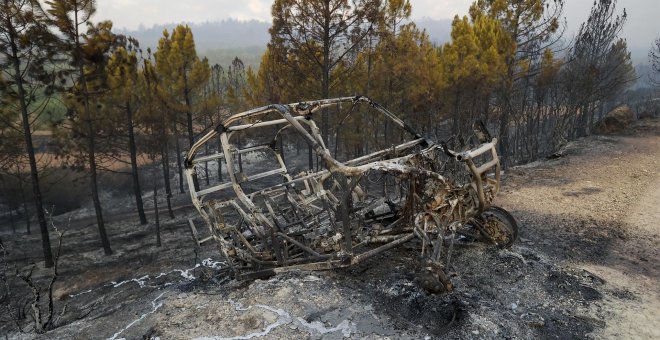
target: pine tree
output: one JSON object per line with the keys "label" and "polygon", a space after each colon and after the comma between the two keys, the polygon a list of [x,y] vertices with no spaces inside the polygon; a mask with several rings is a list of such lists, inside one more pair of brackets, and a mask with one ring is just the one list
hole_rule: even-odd
{"label": "pine tree", "polygon": [[137,157],[137,149],[135,141],[134,114],[138,106],[138,60],[136,50],[137,44],[132,38],[129,42],[128,49],[124,47],[120,47],[114,51],[106,67],[106,71],[110,90],[109,94],[116,105],[125,112],[126,130],[128,137],[128,145],[130,156],[131,171],[135,200],[141,224],[148,224],[144,210],[138,170]]}
{"label": "pine tree", "polygon": [[506,59],[513,51],[513,46],[498,20],[488,16],[479,16],[472,22],[465,16],[461,18],[457,16],[453,19],[451,35],[452,41],[443,46],[441,52],[444,82],[443,94],[445,110],[450,113],[453,122],[452,129],[453,134],[464,136],[470,132],[472,124],[478,117],[487,115],[490,99],[496,88],[506,76]]}
{"label": "pine tree", "polygon": [[190,146],[194,143],[193,115],[195,110],[195,100],[200,98],[205,86],[209,81],[211,72],[208,60],[199,58],[195,49],[193,34],[189,26],[185,25],[178,25],[172,32],[170,37],[166,30],[163,37],[159,43],[159,49],[155,52],[156,67],[165,86],[170,89],[172,96],[170,105],[181,112],[185,113],[188,138]]}
{"label": "pine tree", "polygon": [[[440,75],[440,59],[427,34],[409,20],[412,8],[408,1],[398,0],[384,1],[372,34],[361,47],[357,60],[357,71],[344,74],[337,72],[338,76],[351,79],[340,83],[356,84],[355,88],[343,90],[348,93],[362,93],[366,94],[385,106],[397,112],[419,131],[432,132],[430,120],[434,119],[437,112],[439,91],[442,79]],[[355,155],[368,151],[369,147],[388,147],[403,135],[392,135],[391,127],[387,120],[379,121],[374,116],[356,115],[350,125],[355,127],[351,131],[341,130],[344,137],[337,140],[348,138],[350,143],[355,144]],[[364,135],[373,136],[373,140],[367,142],[357,138]]]}
{"label": "pine tree", "polygon": [[286,91],[287,87],[285,81],[286,77],[285,70],[286,66],[276,61],[272,50],[269,46],[261,57],[259,68],[255,71],[249,67],[246,73],[246,78],[248,90],[246,93],[246,99],[250,106],[259,106],[274,103],[279,103],[286,102],[291,97]]}
{"label": "pine tree", "polygon": [[[206,106],[201,101],[204,89],[210,78],[211,70],[206,58],[200,59],[197,55],[192,30],[186,25],[179,25],[173,30],[171,35],[165,30],[155,53],[156,68],[164,89],[168,89],[168,96],[164,98],[167,102],[168,108],[177,113],[184,113],[186,123],[189,146],[194,145],[194,114],[197,108]],[[179,174],[179,189],[183,194],[183,176],[180,145],[178,138],[178,130],[174,121],[174,129],[177,157],[177,163]]]}
{"label": "pine tree", "polygon": [[499,140],[500,154],[505,167],[509,163],[510,158],[515,158],[515,154],[518,148],[510,146],[510,125],[520,118],[516,113],[521,114],[526,112],[525,107],[527,99],[526,93],[530,79],[531,65],[539,59],[545,51],[559,41],[561,34],[561,16],[563,12],[564,0],[477,0],[471,6],[469,12],[471,21],[476,22],[481,16],[488,16],[499,21],[511,43],[512,48],[506,55],[506,71],[500,85],[495,93],[499,114]]}
{"label": "pine tree", "polygon": [[170,142],[172,122],[174,119],[172,110],[167,110],[166,100],[162,99],[167,96],[166,92],[162,87],[157,74],[156,68],[151,58],[151,50],[147,49],[148,56],[143,60],[143,66],[139,73],[139,91],[141,98],[142,104],[136,113],[136,118],[147,131],[146,148],[148,153],[154,161],[159,153],[163,172],[163,176],[168,210],[170,218],[174,218],[171,202],[172,192],[170,178],[170,165],[169,160]]}
{"label": "pine tree", "polygon": [[[276,0],[272,7],[273,24],[269,31],[271,36],[268,49],[273,62],[284,68],[283,83],[286,93],[297,99],[314,97],[328,98],[331,94],[333,85],[338,83],[334,77],[333,72],[340,64],[348,59],[363,40],[370,32],[370,28],[376,20],[381,6],[379,0],[358,0],[350,2],[346,0],[314,0],[302,2],[293,0]],[[323,113],[321,124],[322,133],[327,143],[329,124],[328,115]]]}
{"label": "pine tree", "polygon": [[[367,93],[378,102],[395,111],[410,124],[420,131],[431,133],[432,129],[429,120],[436,118],[439,101],[438,95],[442,82],[439,56],[436,48],[433,47],[427,34],[412,23],[398,26],[387,34],[381,34],[380,39],[373,50],[366,49],[359,57],[360,71],[357,75],[361,80],[352,82],[364,85],[358,92]],[[386,119],[377,123],[374,116],[371,122],[354,122],[363,127],[366,131],[355,129],[354,134],[361,135],[365,133],[374,136],[373,146],[381,148],[388,147],[404,135],[392,135],[391,126]]]}
{"label": "pine tree", "polygon": [[[177,116],[181,109],[177,97],[178,93],[174,91],[173,86],[175,77],[177,77],[175,68],[170,62],[170,57],[172,46],[172,41],[167,30],[163,30],[163,37],[159,40],[157,50],[154,55],[153,72],[149,74],[148,80],[150,81],[156,94],[163,105],[164,111],[167,117],[166,122],[168,124],[174,138],[178,176],[179,193],[184,193],[183,167],[182,165],[180,140]],[[165,169],[169,169],[169,159],[168,162]],[[145,73],[148,70],[145,62]],[[169,157],[163,157],[164,162]]]}
{"label": "pine tree", "polygon": [[654,75],[653,73],[650,77],[651,82],[656,85],[660,85],[660,78],[657,77],[660,75],[660,37],[654,40],[652,47],[648,53],[649,61],[651,65]]}
{"label": "pine tree", "polygon": [[627,18],[625,8],[621,15],[616,15],[616,0],[600,0],[594,3],[587,21],[581,25],[570,55],[571,60],[569,64],[566,78],[571,106],[576,111],[573,133],[580,136],[586,134],[594,123],[596,107],[602,104],[604,100],[611,98],[631,84],[635,77],[634,71],[627,48],[626,42],[619,37]]}
{"label": "pine tree", "polygon": [[[99,82],[104,73],[104,65],[106,54],[114,42],[114,36],[111,32],[112,23],[107,21],[93,26],[90,20],[96,9],[94,0],[52,0],[45,3],[49,5],[48,13],[51,17],[51,25],[61,31],[60,48],[62,53],[68,58],[72,67],[70,72],[75,75],[74,82],[68,90],[69,99],[67,101],[69,108],[72,112],[75,119],[81,122],[84,128],[78,132],[84,135],[87,142],[86,157],[90,175],[90,184],[100,238],[105,254],[110,256],[112,253],[105,226],[99,194],[97,175],[97,142],[96,138],[97,130],[91,105],[92,97],[91,82]],[[89,27],[86,33],[81,30],[85,26]]]}
{"label": "pine tree", "polygon": [[2,111],[6,112],[7,108],[14,108],[18,110],[9,112],[11,118],[3,119],[8,127],[13,125],[14,118],[20,113],[21,126],[20,130],[23,135],[27,155],[29,161],[33,198],[41,234],[45,267],[53,267],[53,260],[47,223],[44,212],[38,170],[32,138],[34,128],[31,122],[44,106],[34,106],[36,96],[49,95],[52,91],[52,73],[47,70],[47,63],[52,58],[51,49],[54,37],[48,30],[45,24],[45,15],[38,1],[14,1],[6,0],[0,3],[0,36],[0,66],[7,76],[0,78],[0,98],[13,98],[13,103],[18,105],[4,106]]}

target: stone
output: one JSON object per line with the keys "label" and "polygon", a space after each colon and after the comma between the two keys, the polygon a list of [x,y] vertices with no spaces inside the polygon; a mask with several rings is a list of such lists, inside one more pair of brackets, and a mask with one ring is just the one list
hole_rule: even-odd
{"label": "stone", "polygon": [[636,118],[635,114],[628,106],[624,105],[616,108],[605,115],[605,117],[595,124],[593,132],[597,134],[610,134],[619,132],[623,130],[629,126]]}

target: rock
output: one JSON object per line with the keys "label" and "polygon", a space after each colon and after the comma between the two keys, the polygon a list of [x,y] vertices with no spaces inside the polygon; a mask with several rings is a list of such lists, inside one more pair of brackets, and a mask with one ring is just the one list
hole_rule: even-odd
{"label": "rock", "polygon": [[650,111],[644,111],[638,114],[638,119],[652,119],[658,117],[658,114],[654,112]]}
{"label": "rock", "polygon": [[313,275],[307,275],[303,280],[303,281],[308,282],[313,282],[322,280],[317,276]]}
{"label": "rock", "polygon": [[595,124],[593,132],[597,134],[609,134],[619,132],[623,130],[629,126],[636,118],[635,114],[628,106],[625,105],[618,107],[606,114],[604,118]]}

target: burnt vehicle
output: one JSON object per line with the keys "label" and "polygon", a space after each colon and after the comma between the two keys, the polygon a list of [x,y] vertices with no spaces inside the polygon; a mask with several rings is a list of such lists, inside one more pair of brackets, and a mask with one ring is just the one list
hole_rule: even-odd
{"label": "burnt vehicle", "polygon": [[[255,278],[293,269],[322,270],[354,265],[415,239],[424,266],[438,282],[434,290],[452,290],[452,285],[446,274],[456,242],[486,241],[502,247],[510,246],[517,237],[517,223],[507,211],[490,205],[500,186],[500,162],[496,150],[497,139],[491,137],[482,125],[476,125],[472,148],[465,146],[462,151],[451,150],[446,144],[429,141],[388,110],[364,96],[357,96],[261,107],[230,116],[194,144],[186,156],[186,177],[193,203],[208,228],[208,235],[204,238],[191,221],[190,226],[196,245],[215,240],[231,274],[240,279]],[[338,112],[343,123],[349,115],[359,114],[382,118],[399,131],[401,142],[358,157],[342,161],[333,156],[314,119],[328,113],[330,108]],[[284,140],[285,136],[299,138],[308,149],[311,168],[316,158],[316,169],[304,169],[294,174],[291,156],[284,158],[285,150],[297,149]],[[203,176],[209,184],[208,163],[224,171],[223,180],[200,189]],[[249,131],[253,139],[238,135]],[[208,154],[196,156],[201,150],[206,150]],[[218,148],[216,152],[208,152],[209,148]],[[251,159],[251,166],[242,164]],[[340,124],[339,129],[350,129]]]}

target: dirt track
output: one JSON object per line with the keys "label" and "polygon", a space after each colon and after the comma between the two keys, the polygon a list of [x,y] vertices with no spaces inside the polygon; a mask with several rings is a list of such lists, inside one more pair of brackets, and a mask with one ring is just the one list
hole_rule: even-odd
{"label": "dirt track", "polygon": [[[195,213],[182,211],[164,226],[164,246],[160,249],[153,247],[153,230],[138,226],[134,221],[119,221],[108,225],[117,254],[106,258],[97,247],[95,228],[73,221],[67,230],[61,265],[61,279],[56,287],[56,307],[69,306],[60,319],[61,327],[44,334],[44,338],[189,338],[329,338],[587,338],[660,338],[660,294],[658,245],[660,241],[660,121],[641,121],[624,135],[590,137],[568,144],[564,157],[512,169],[505,174],[506,181],[497,203],[511,211],[520,223],[520,241],[509,250],[498,250],[481,243],[458,250],[451,272],[456,288],[452,293],[439,296],[423,294],[415,279],[418,270],[414,243],[352,269],[328,272],[296,272],[252,282],[233,282],[214,274],[212,259],[194,270],[195,253],[191,250],[185,219]],[[25,256],[38,259],[37,237],[14,239],[3,234],[15,260]],[[12,338],[34,338],[34,334],[17,332],[5,316],[0,331]],[[196,258],[217,257],[212,246],[204,247]],[[39,269],[37,276],[45,277],[49,272]],[[57,222],[66,225],[64,216]]]}
{"label": "dirt track", "polygon": [[[597,338],[631,338],[660,339],[660,283],[660,252],[658,246],[660,242],[660,126],[657,121],[641,121],[622,136],[595,136],[572,143],[567,149],[568,157],[517,170],[509,177],[510,181],[500,202],[503,206],[511,208],[528,229],[533,225],[536,232],[527,234],[531,242],[557,257],[559,263],[569,267],[586,270],[604,281],[600,290],[604,296],[588,306],[596,327],[591,334]],[[563,242],[547,242],[542,238],[556,239],[564,238]]]}

